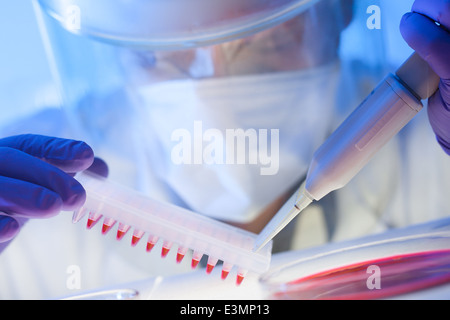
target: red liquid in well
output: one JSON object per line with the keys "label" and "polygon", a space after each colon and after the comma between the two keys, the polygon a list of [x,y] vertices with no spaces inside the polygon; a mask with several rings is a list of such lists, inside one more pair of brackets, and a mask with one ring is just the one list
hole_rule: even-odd
{"label": "red liquid in well", "polygon": [[[349,265],[295,280],[285,284],[283,290],[275,293],[271,298],[278,299],[352,299],[380,299],[417,291],[450,282],[450,250],[443,250],[401,255]],[[379,273],[371,271],[370,266],[375,266]],[[378,279],[379,288],[373,286]]]}
{"label": "red liquid in well", "polygon": [[244,275],[240,274],[238,274],[236,279],[236,283],[238,286],[242,284],[240,283],[242,283],[244,279]]}
{"label": "red liquid in well", "polygon": [[206,272],[208,274],[209,274],[213,271],[214,267],[214,265],[208,264],[207,263]]}
{"label": "red liquid in well", "polygon": [[131,244],[132,246],[136,246],[139,241],[141,238],[141,237],[133,235],[132,237]]}
{"label": "red liquid in well", "polygon": [[185,256],[183,253],[178,252],[176,257],[176,261],[177,263],[181,263]]}
{"label": "red liquid in well", "polygon": [[152,250],[155,245],[155,243],[148,242],[146,247],[146,251],[149,252]]}
{"label": "red liquid in well", "polygon": [[225,280],[228,276],[229,272],[228,270],[222,270],[221,279]]}
{"label": "red liquid in well", "polygon": [[112,227],[112,225],[103,224],[102,229],[102,234],[107,234],[108,232]]}
{"label": "red liquid in well", "polygon": [[168,254],[170,250],[170,248],[166,247],[162,247],[161,256],[161,257],[165,258]]}
{"label": "red liquid in well", "polygon": [[194,270],[196,268],[199,263],[199,260],[194,259],[193,258],[191,262],[191,266]]}

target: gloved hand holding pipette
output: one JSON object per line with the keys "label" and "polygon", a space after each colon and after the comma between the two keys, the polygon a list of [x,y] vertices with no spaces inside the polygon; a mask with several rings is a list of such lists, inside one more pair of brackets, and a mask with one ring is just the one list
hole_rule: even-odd
{"label": "gloved hand holding pipette", "polygon": [[95,159],[92,149],[84,142],[37,135],[27,134],[0,139],[0,212],[0,251],[6,246],[6,242],[15,237],[19,231],[21,226],[27,219],[48,218],[57,214],[62,210],[74,210],[84,203],[86,195],[83,187],[70,175],[90,167]]}
{"label": "gloved hand holding pipette", "polygon": [[426,17],[417,13],[408,14],[402,21],[403,35],[412,46],[418,49],[393,75],[388,75],[370,95],[340,126],[315,153],[311,162],[306,179],[300,189],[273,218],[260,234],[255,244],[256,251],[280,231],[296,216],[313,201],[319,200],[329,193],[344,186],[363,168],[379,149],[383,146],[409,122],[423,107],[421,101],[430,98],[429,113],[432,126],[442,147],[449,153],[450,131],[450,113],[449,109],[450,95],[449,81],[450,77],[449,59],[450,37],[447,29],[449,22],[448,1],[437,0],[433,1],[416,1],[413,10],[430,16]]}
{"label": "gloved hand holding pipette", "polygon": [[[407,42],[431,67],[441,78],[439,89],[434,96],[429,99],[428,110],[429,119],[435,133],[438,141],[446,153],[450,155],[450,30],[450,9],[449,2],[444,0],[416,0],[412,8],[412,12],[404,15],[401,24],[401,31],[403,36]],[[435,22],[441,24],[438,27]]]}

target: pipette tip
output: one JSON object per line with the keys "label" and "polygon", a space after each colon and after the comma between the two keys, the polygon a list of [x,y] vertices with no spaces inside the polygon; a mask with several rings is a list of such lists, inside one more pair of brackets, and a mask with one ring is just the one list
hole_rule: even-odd
{"label": "pipette tip", "polygon": [[270,242],[292,219],[300,212],[297,207],[294,206],[287,214],[281,211],[277,213],[274,217],[258,236],[255,241],[253,248],[253,252],[257,252],[260,250]]}
{"label": "pipette tip", "polygon": [[72,219],[72,223],[78,223],[87,213],[88,212],[86,208],[83,207],[73,213]]}
{"label": "pipette tip", "polygon": [[301,212],[311,203],[312,203],[313,199],[305,189],[305,184],[302,184],[298,192],[291,197],[291,198],[280,210],[271,220],[262,231],[255,240],[253,252],[256,252],[263,248],[274,237]]}

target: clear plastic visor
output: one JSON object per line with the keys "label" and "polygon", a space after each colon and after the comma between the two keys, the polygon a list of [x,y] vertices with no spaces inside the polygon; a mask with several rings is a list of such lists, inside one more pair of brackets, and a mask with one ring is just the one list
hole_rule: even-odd
{"label": "clear plastic visor", "polygon": [[321,0],[303,12],[283,22],[276,24],[272,20],[273,26],[264,30],[228,41],[191,48],[186,48],[182,46],[176,50],[159,50],[151,45],[142,47],[126,46],[122,51],[120,55],[123,64],[127,66],[125,73],[133,83],[144,81],[150,83],[179,79],[191,78],[196,79],[204,78],[262,74],[302,70],[326,65],[335,61],[338,57],[342,31],[348,26],[352,16],[352,0]]}
{"label": "clear plastic visor", "polygon": [[187,0],[94,0],[39,0],[40,5],[51,16],[73,32],[96,38],[113,43],[124,43],[128,46],[142,46],[155,49],[172,49],[194,47],[209,45],[231,40],[252,34],[288,20],[316,4],[319,0]]}

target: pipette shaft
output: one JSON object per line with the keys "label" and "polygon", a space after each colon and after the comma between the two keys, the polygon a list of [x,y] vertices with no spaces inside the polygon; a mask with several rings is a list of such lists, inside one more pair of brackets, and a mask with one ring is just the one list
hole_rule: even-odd
{"label": "pipette shaft", "polygon": [[282,208],[274,217],[259,235],[255,243],[254,250],[258,250],[278,233],[297,215],[314,200],[318,201],[329,193],[346,185],[369,161],[376,153],[380,149],[408,123],[423,107],[421,100],[429,98],[437,90],[440,79],[417,54],[413,54],[394,74],[389,74],[364,101],[339,127],[324,143],[315,153],[309,167],[306,180],[300,189],[288,202],[291,206]]}

